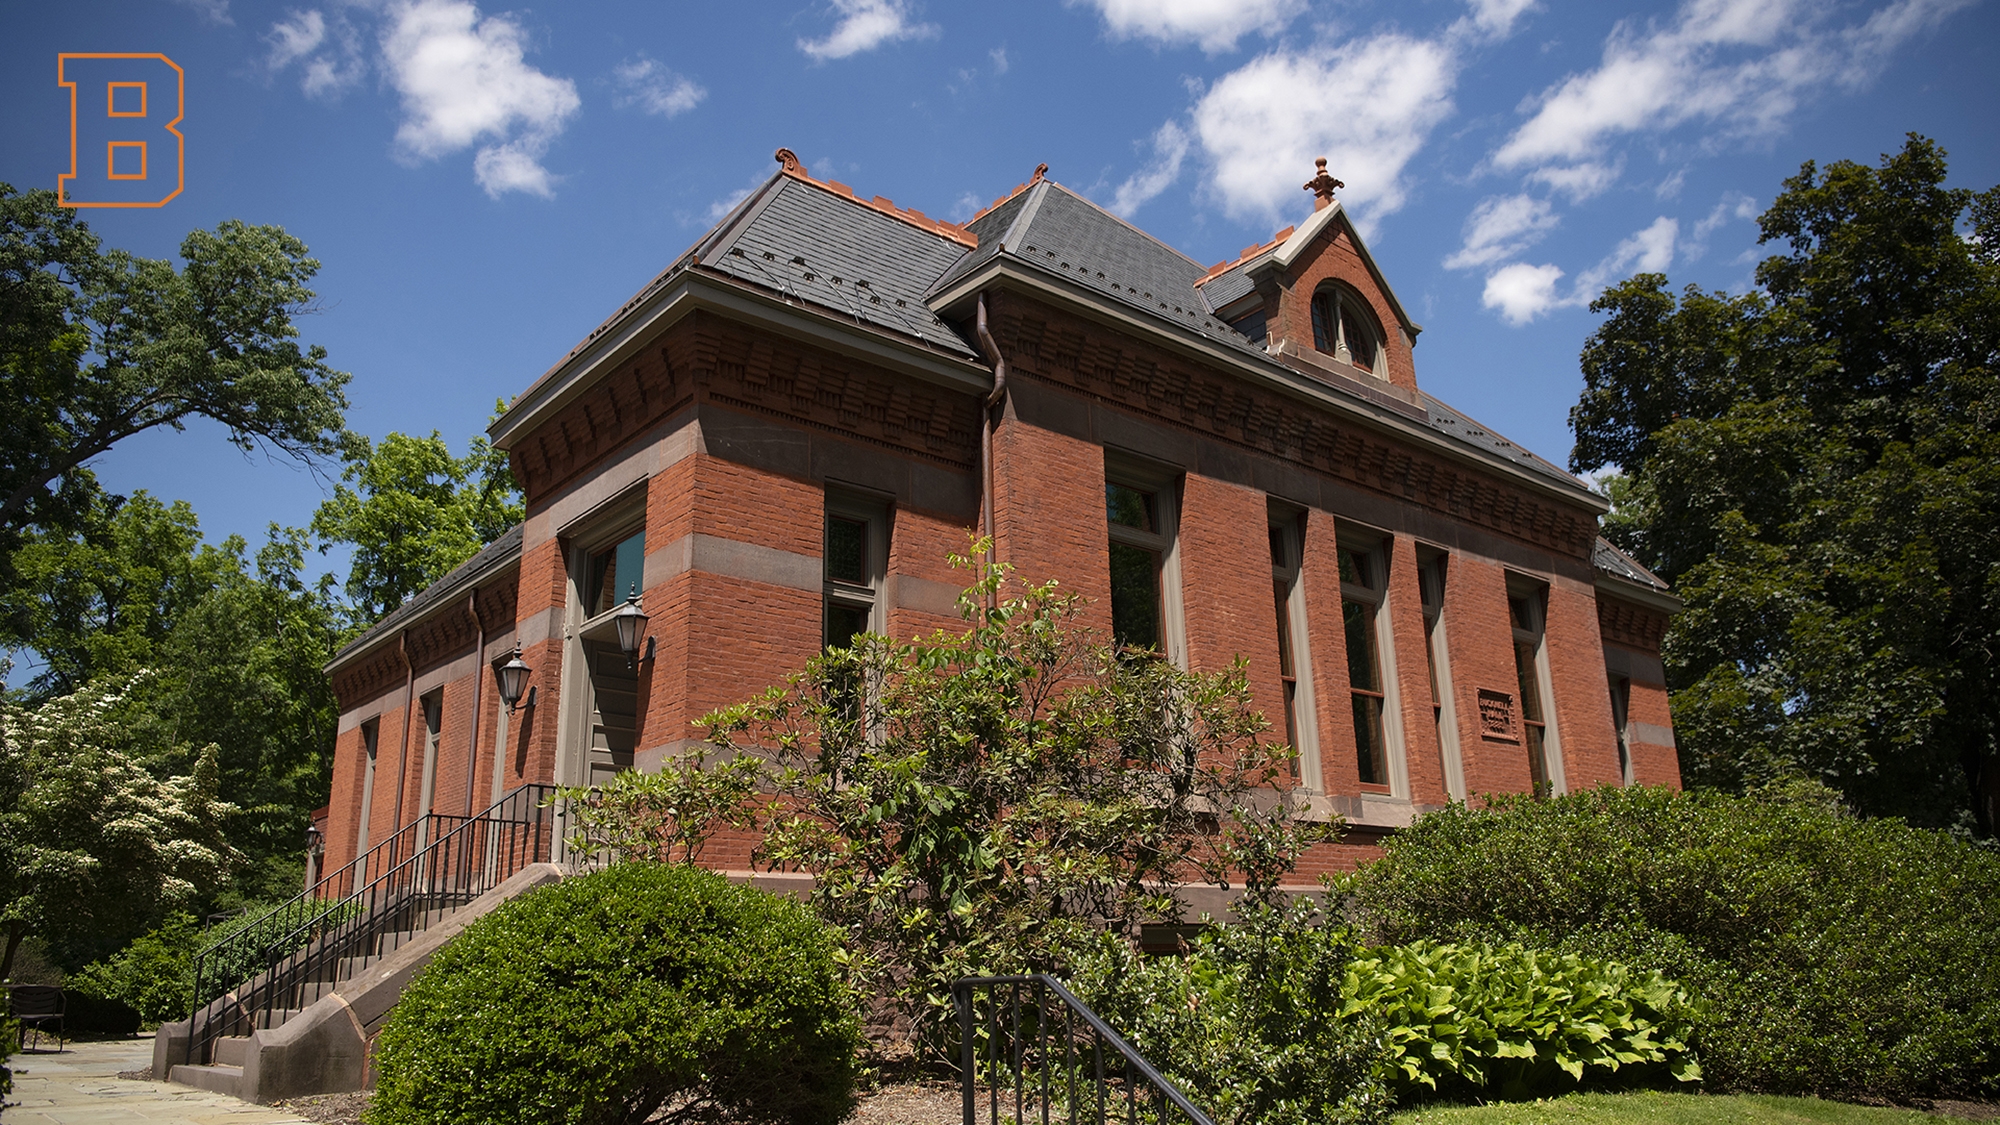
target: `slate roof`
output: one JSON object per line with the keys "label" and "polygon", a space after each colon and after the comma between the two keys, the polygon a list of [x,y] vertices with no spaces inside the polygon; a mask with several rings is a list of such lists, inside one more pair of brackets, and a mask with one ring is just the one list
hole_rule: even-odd
{"label": "slate roof", "polygon": [[335,654],[326,667],[330,670],[349,657],[392,633],[402,625],[422,617],[429,610],[518,559],[523,541],[523,525],[517,524],[446,576],[409,598]]}
{"label": "slate roof", "polygon": [[703,266],[757,286],[783,293],[890,331],[917,338],[937,348],[969,359],[976,355],[971,346],[924,304],[926,286],[966,254],[965,245],[791,175],[778,173],[727,219],[698,253]]}
{"label": "slate roof", "polygon": [[1203,284],[1199,289],[1211,309],[1220,310],[1251,293],[1255,287],[1249,276],[1249,266],[1275,252],[1276,246],[1237,263],[1228,270]]}
{"label": "slate roof", "polygon": [[1593,564],[1596,569],[1639,585],[1663,592],[1669,591],[1669,585],[1627,553],[1600,536],[1593,547]]}
{"label": "slate roof", "polygon": [[1264,351],[1214,316],[1194,284],[1208,272],[1201,264],[1054,181],[1042,180],[969,226],[980,238],[980,248],[944,274],[928,290],[933,297],[982,263],[1002,254],[1018,262],[1108,296],[1137,311],[1196,332],[1210,340],[1263,359]]}
{"label": "slate roof", "polygon": [[1476,447],[1522,467],[1570,484],[1576,484],[1576,478],[1558,466],[1508,439],[1430,395],[1419,390],[1419,395],[1433,428],[1465,444]]}

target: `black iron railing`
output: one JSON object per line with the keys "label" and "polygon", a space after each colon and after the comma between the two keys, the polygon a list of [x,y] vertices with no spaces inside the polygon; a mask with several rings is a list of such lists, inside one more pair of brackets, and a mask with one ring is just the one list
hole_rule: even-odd
{"label": "black iron railing", "polygon": [[274,1027],[394,949],[531,864],[554,859],[565,833],[565,816],[551,785],[526,785],[515,789],[473,817],[432,814],[419,818],[305,892],[198,952],[194,962],[194,1008],[190,1018],[187,1062],[208,1061],[216,1039]]}
{"label": "black iron railing", "polygon": [[[1128,1125],[1161,1125],[1182,1119],[1194,1125],[1214,1124],[1125,1040],[1056,979],[1045,974],[962,979],[953,986],[959,1024],[964,1125],[978,1125],[980,1102],[985,1100],[989,1125],[1029,1125],[1038,1113],[1041,1125],[1124,1122]],[[1003,1108],[1011,1092],[1012,1112],[1003,1117]]]}

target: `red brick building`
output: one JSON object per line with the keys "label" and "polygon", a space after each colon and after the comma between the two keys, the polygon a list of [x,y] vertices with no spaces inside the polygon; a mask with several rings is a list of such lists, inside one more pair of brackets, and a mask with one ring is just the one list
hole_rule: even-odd
{"label": "red brick building", "polygon": [[[1674,601],[1660,581],[1596,536],[1603,502],[1579,481],[1421,391],[1413,353],[1419,333],[1319,172],[1311,217],[1229,262],[1206,268],[1042,175],[959,227],[820,181],[782,149],[780,171],[515,400],[490,429],[526,492],[526,522],[343,650],[329,667],[343,711],[324,841],[330,870],[426,812],[473,813],[523,782],[577,783],[654,763],[690,744],[698,716],[774,684],[826,644],[865,629],[901,636],[954,625],[959,577],[944,560],[982,526],[1026,579],[1056,578],[1091,597],[1094,624],[1194,669],[1217,669],[1244,655],[1258,704],[1299,747],[1313,805],[1345,815],[1351,835],[1308,867],[1347,865],[1422,811],[1484,792],[1679,781],[1658,645]],[[615,637],[616,613],[635,594],[647,618],[640,651],[629,660]],[[495,672],[518,652],[534,694],[510,711]],[[723,866],[744,866],[747,844],[718,852]]]}

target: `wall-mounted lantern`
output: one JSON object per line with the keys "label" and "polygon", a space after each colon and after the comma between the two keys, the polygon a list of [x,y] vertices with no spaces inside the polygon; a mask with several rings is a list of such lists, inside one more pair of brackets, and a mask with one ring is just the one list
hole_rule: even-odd
{"label": "wall-mounted lantern", "polygon": [[613,616],[620,648],[628,659],[628,668],[636,669],[640,646],[649,618],[640,607],[636,590],[629,595],[627,600]]}
{"label": "wall-mounted lantern", "polygon": [[[511,712],[523,705],[532,708],[535,704],[535,689],[527,684],[532,670],[523,660],[518,643],[510,660],[496,671],[501,698]],[[523,700],[524,690],[527,696]]]}

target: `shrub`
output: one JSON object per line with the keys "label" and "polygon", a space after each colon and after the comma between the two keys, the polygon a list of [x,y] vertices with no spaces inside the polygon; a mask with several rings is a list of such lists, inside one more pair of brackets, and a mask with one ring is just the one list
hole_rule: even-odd
{"label": "shrub", "polygon": [[466,927],[408,988],[390,1017],[377,1046],[378,1085],[366,1119],[373,1125],[644,1122],[663,1109],[670,1119],[833,1125],[852,1109],[859,1027],[853,997],[843,982],[836,938],[801,906],[689,867],[633,861],[530,893]]}
{"label": "shrub", "polygon": [[1636,972],[1618,963],[1508,947],[1416,943],[1370,950],[1348,965],[1342,984],[1342,1017],[1368,1013],[1388,1026],[1389,1065],[1402,1093],[1433,1093],[1464,1098],[1496,1095],[1515,1100],[1563,1093],[1585,1084],[1635,1085],[1666,1080],[1695,1083],[1702,1075],[1688,1043],[1696,1008],[1679,986],[1655,972]]}
{"label": "shrub", "polygon": [[1386,1121],[1391,1105],[1382,1028],[1368,1013],[1342,1015],[1343,970],[1357,951],[1350,930],[1312,925],[1312,904],[1300,903],[1281,915],[1273,912],[1246,925],[1214,928],[1202,934],[1186,957],[1143,957],[1122,940],[1110,939],[1078,965],[1070,982],[1073,990],[1220,1125],[1343,1125]]}
{"label": "shrub", "polygon": [[21,1027],[17,1020],[0,1015],[0,1104],[4,1104],[6,1095],[11,1094],[13,1087],[13,1075],[8,1063],[14,1053],[19,1049]]}
{"label": "shrub", "polygon": [[770,758],[773,789],[784,804],[768,825],[760,858],[770,865],[812,874],[814,908],[848,935],[858,985],[897,1003],[918,1047],[952,1058],[952,981],[966,976],[1066,970],[1074,951],[1091,948],[1106,925],[1132,934],[1142,922],[1180,917],[1180,888],[1194,879],[1226,883],[1247,862],[1283,869],[1324,826],[1291,819],[1289,803],[1241,800],[1255,786],[1287,786],[1292,749],[1266,739],[1269,723],[1253,709],[1243,664],[1215,674],[1186,673],[1167,660],[1133,658],[1082,624],[1083,600],[1055,585],[1009,586],[1005,567],[990,566],[959,601],[967,629],[904,642],[870,634],[817,656],[783,687],[704,719],[711,740]]}
{"label": "shrub", "polygon": [[[192,916],[178,912],[110,957],[90,964],[69,977],[66,986],[82,995],[131,1007],[147,1027],[186,1017],[198,1004],[204,1004],[266,969],[273,947],[277,956],[285,956],[311,941],[316,935],[359,913],[359,903],[335,904],[319,923],[303,934],[291,932],[298,923],[287,918],[282,924],[269,918],[270,904],[252,904],[241,913],[204,931]],[[195,996],[194,959],[198,951],[247,932],[245,943],[236,945],[233,957],[221,957],[204,970],[204,996]]]}
{"label": "shrub", "polygon": [[1747,796],[1608,788],[1541,801],[1508,798],[1481,812],[1458,807],[1427,816],[1388,842],[1384,856],[1353,881],[1358,907],[1380,941],[1484,941],[1574,952],[1660,970],[1709,1003],[1698,1032],[1707,1080],[1726,1088],[1896,1098],[1958,1093],[1989,1097],[2000,1091],[2000,893],[2000,857],[1942,833],[1845,815],[1830,791],[1804,782]]}

